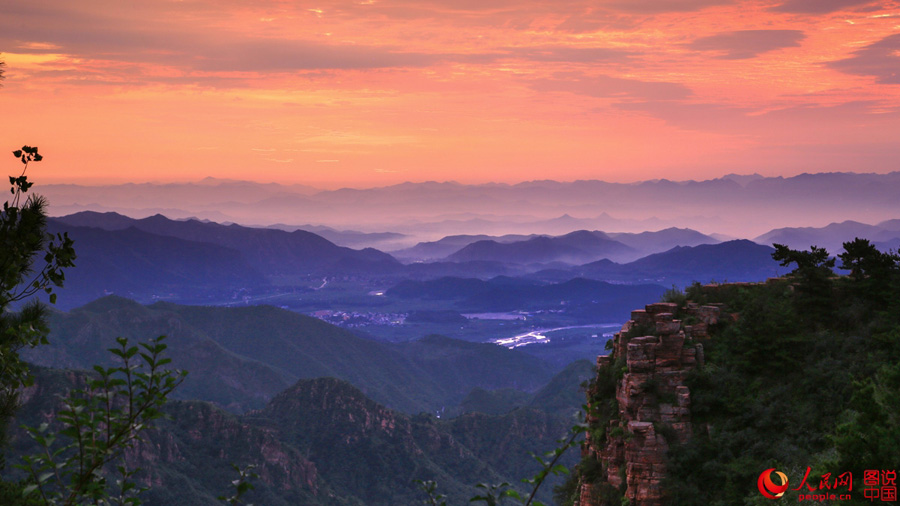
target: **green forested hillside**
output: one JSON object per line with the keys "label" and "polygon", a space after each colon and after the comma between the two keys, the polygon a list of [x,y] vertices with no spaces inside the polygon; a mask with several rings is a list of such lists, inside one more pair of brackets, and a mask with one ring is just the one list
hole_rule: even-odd
{"label": "green forested hillside", "polygon": [[[826,493],[822,476],[832,489],[839,474],[853,473],[852,499],[839,504],[864,504],[863,470],[896,470],[900,462],[900,309],[900,256],[877,251],[868,241],[858,240],[844,244],[844,250],[836,260],[820,247],[798,252],[777,244],[773,257],[793,272],[783,281],[763,284],[707,286],[694,285],[682,297],[670,293],[670,301],[680,303],[677,318],[690,326],[692,317],[681,309],[686,301],[717,305],[729,316],[710,328],[710,338],[702,340],[706,365],[691,372],[687,382],[691,393],[692,440],[684,444],[673,444],[669,452],[668,476],[663,485],[671,505],[772,504],[757,490],[757,479],[765,469],[776,469],[787,474],[791,490],[780,499],[781,504],[796,504],[800,493]],[[579,467],[587,480],[596,479],[598,467],[586,463]],[[608,384],[603,398],[593,400],[600,407],[614,395]],[[850,272],[849,276],[834,277],[833,268],[838,267]],[[614,383],[615,369],[603,377]],[[801,486],[808,471],[807,486]]]}
{"label": "green forested hillside", "polygon": [[346,380],[378,402],[407,413],[432,412],[458,404],[475,387],[490,389],[512,388],[524,391],[534,391],[546,383],[554,373],[550,367],[531,355],[491,344],[471,343],[438,336],[432,336],[403,344],[389,344],[361,338],[348,331],[310,317],[268,306],[255,306],[235,308],[187,306],[163,303],[146,306],[112,295],[69,312],[53,314],[50,323],[50,345],[26,351],[26,359],[37,365],[86,369],[97,363],[109,363],[107,351],[118,336],[139,340],[166,334],[175,366],[192,372],[176,395],[180,399],[210,400],[237,413],[263,407],[267,401],[299,379],[329,376]]}
{"label": "green forested hillside", "polygon": [[[521,407],[500,417],[474,413],[446,421],[424,413],[412,417],[389,409],[367,398],[358,388],[332,377],[299,381],[273,399],[264,409],[236,417],[202,401],[171,401],[165,408],[169,418],[147,433],[147,439],[127,454],[129,466],[143,468],[137,482],[152,487],[143,497],[148,506],[221,504],[215,497],[227,493],[230,481],[236,477],[230,465],[256,465],[255,490],[245,498],[252,503],[273,506],[303,505],[342,506],[417,504],[426,497],[413,480],[435,480],[453,504],[464,504],[475,492],[475,483],[515,482],[539,469],[529,454],[551,450],[570,425],[571,417]],[[25,394],[16,424],[36,425],[60,408],[58,395],[82,380],[85,373],[38,368],[35,385]],[[17,462],[20,455],[36,451],[34,443],[20,430],[13,434],[10,462]],[[549,486],[541,496],[549,498]],[[17,471],[8,467],[7,476]]]}
{"label": "green forested hillside", "polygon": [[572,388],[576,385],[580,386],[596,374],[595,361],[583,359],[571,363],[556,375],[545,385],[535,393],[529,405],[547,412],[577,411],[584,404],[584,392],[582,388]]}
{"label": "green forested hillside", "polygon": [[[808,468],[814,489],[827,472],[833,477],[851,471],[858,481],[854,490],[861,492],[863,469],[896,469],[900,463],[900,278],[896,257],[867,248],[858,256],[860,242],[847,244],[841,259],[851,276],[832,278],[826,259],[815,260],[808,251],[793,256],[791,261],[799,265],[789,283],[750,287],[731,287],[710,291],[695,286],[686,296],[701,302],[720,302],[739,315],[737,322],[719,329],[705,345],[708,366],[696,372],[690,383],[697,438],[673,452],[672,504],[732,504],[741,500],[765,501],[754,485],[757,476],[765,469],[776,468],[788,474],[792,489],[799,486]],[[787,494],[782,502],[795,503],[799,492]],[[866,503],[861,493],[856,493],[853,502]],[[708,483],[722,484],[713,492]]]}

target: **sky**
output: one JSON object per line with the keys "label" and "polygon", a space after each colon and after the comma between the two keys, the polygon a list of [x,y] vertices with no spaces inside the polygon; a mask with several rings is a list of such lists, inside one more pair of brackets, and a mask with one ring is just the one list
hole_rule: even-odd
{"label": "sky", "polygon": [[0,97],[0,136],[11,151],[23,144],[37,145],[46,159],[30,173],[39,182],[193,181],[206,177],[307,184],[322,188],[384,186],[404,181],[451,180],[468,183],[595,179],[613,181],[710,179],[731,173],[789,176],[805,172],[891,172],[900,161],[900,2],[853,0],[730,1],[726,0],[331,0],[327,1],[223,0],[33,0],[0,3],[0,59],[6,62]]}

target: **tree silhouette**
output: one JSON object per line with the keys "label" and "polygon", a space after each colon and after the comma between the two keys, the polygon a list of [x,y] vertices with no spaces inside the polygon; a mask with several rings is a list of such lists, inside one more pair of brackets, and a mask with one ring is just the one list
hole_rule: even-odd
{"label": "tree silhouette", "polygon": [[836,259],[830,256],[826,249],[812,245],[809,251],[794,250],[782,244],[773,244],[775,251],[772,255],[773,260],[780,261],[780,265],[787,267],[795,263],[797,267],[788,275],[794,280],[798,295],[796,302],[798,306],[798,312],[808,324],[816,326],[824,324],[831,320],[835,302],[832,296],[833,285],[831,279],[834,275]]}
{"label": "tree silhouette", "polygon": [[[25,165],[19,176],[9,176],[11,200],[4,202],[0,218],[0,467],[4,463],[2,450],[6,437],[6,426],[17,406],[19,388],[32,382],[27,367],[19,358],[19,349],[45,343],[48,330],[45,321],[46,307],[37,300],[26,301],[42,291],[48,295],[52,304],[57,299],[52,289],[62,286],[64,279],[63,269],[74,265],[75,254],[72,240],[65,234],[51,235],[46,233],[46,199],[28,192],[32,185],[25,174],[29,164],[42,159],[37,147],[24,146],[12,154]],[[34,269],[36,261],[43,264],[39,270]]]}

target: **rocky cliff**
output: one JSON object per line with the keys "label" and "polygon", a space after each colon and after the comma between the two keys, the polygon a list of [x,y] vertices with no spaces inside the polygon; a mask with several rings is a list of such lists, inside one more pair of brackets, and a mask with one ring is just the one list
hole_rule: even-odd
{"label": "rocky cliff", "polygon": [[[665,498],[662,482],[666,475],[666,457],[670,444],[686,442],[691,436],[691,392],[685,383],[688,372],[703,365],[704,358],[702,341],[708,337],[709,326],[717,324],[720,318],[720,307],[688,303],[681,311],[675,303],[656,303],[632,312],[631,318],[613,338],[611,354],[597,357],[598,376],[588,391],[588,424],[591,428],[582,447],[582,457],[596,470],[592,476],[582,476],[577,504],[581,506],[607,505],[624,496],[632,506],[661,506]],[[611,390],[614,384],[615,401],[611,403],[605,388]],[[679,313],[685,321],[674,318]]]}

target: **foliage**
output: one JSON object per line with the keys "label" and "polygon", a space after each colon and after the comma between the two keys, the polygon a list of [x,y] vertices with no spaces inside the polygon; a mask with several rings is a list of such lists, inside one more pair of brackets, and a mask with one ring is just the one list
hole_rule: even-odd
{"label": "foliage", "polygon": [[841,269],[850,270],[850,275],[854,280],[859,281],[866,277],[882,276],[894,268],[897,260],[897,254],[880,252],[875,246],[865,239],[855,238],[854,241],[848,242],[843,245],[845,252],[837,256],[842,262]]}
{"label": "foliage", "polygon": [[773,244],[775,251],[772,256],[774,260],[781,262],[780,265],[786,267],[796,263],[796,268],[790,273],[793,275],[801,275],[814,270],[823,270],[827,269],[830,275],[835,263],[835,259],[830,257],[826,249],[815,246],[811,246],[810,251],[793,250],[782,244]]}
{"label": "foliage", "polygon": [[[27,180],[26,172],[30,163],[43,160],[36,147],[24,146],[12,153],[24,166],[19,176],[9,176],[11,200],[4,202],[0,220],[0,448],[6,440],[6,424],[16,409],[19,388],[31,383],[27,368],[20,359],[19,352],[23,347],[32,347],[46,342],[47,327],[45,323],[46,310],[38,301],[32,301],[13,313],[14,306],[40,292],[48,294],[51,304],[56,302],[55,287],[61,287],[65,279],[63,269],[74,265],[75,254],[72,242],[65,234],[53,236],[46,233],[46,199],[33,194],[26,195],[33,184]],[[34,262],[38,257],[45,263],[39,271],[34,271]],[[0,467],[4,461],[0,452]]]}
{"label": "foliage", "polygon": [[[783,264],[796,263],[789,284],[774,283],[731,290],[688,289],[689,297],[724,304],[728,312],[740,313],[738,321],[715,329],[715,334],[705,342],[706,368],[692,372],[689,379],[695,434],[690,442],[670,450],[670,475],[665,484],[671,504],[692,505],[756,504],[761,498],[754,483],[761,470],[774,467],[786,471],[791,480],[800,480],[809,466],[815,479],[828,472],[835,476],[848,470],[861,477],[863,469],[893,469],[900,449],[900,404],[897,400],[900,383],[900,314],[892,306],[900,288],[900,275],[896,255],[880,252],[867,241],[859,239],[844,244],[844,253],[838,256],[851,275],[838,278],[830,273],[835,261],[821,247],[800,253],[777,245],[775,255]],[[781,503],[795,503],[796,495],[782,498]],[[863,500],[854,488],[854,502]]]}
{"label": "foliage", "polygon": [[[837,256],[841,261],[841,268],[850,271],[850,277],[853,282],[844,284],[845,291],[850,291],[845,297],[862,302],[861,306],[854,307],[857,311],[863,307],[867,307],[884,311],[896,310],[897,298],[899,288],[892,283],[898,275],[898,264],[900,256],[893,252],[881,252],[867,240],[858,238],[853,241],[844,243],[845,252]],[[871,318],[875,316],[871,310],[864,315],[859,315],[858,318]]]}
{"label": "foliage", "polygon": [[[775,467],[799,482],[808,468],[816,481],[825,473],[839,474],[848,471],[861,478],[863,469],[894,469],[900,448],[900,324],[900,256],[878,251],[868,240],[856,239],[845,244],[841,267],[851,274],[839,278],[832,271],[836,262],[823,247],[799,252],[777,244],[773,257],[785,266],[796,265],[787,280],[748,285],[689,286],[684,298],[700,305],[715,304],[737,318],[724,318],[709,327],[711,338],[704,341],[705,367],[690,372],[687,381],[691,394],[691,411],[694,433],[688,443],[670,445],[667,480],[663,483],[669,505],[704,505],[761,504],[767,501],[757,492],[756,479],[762,470]],[[577,468],[582,483],[593,483],[600,504],[618,504],[617,491],[606,482],[590,454]],[[592,407],[615,402],[615,366],[600,369],[590,391]],[[609,428],[609,418],[595,414],[590,428],[592,441],[601,447],[606,437],[626,437],[621,427]],[[571,504],[578,492],[576,479],[557,489],[560,504]],[[666,424],[655,424],[656,430],[672,444],[674,434]],[[669,292],[665,299],[681,304],[680,293]],[[781,499],[781,503],[796,504],[796,494]],[[652,392],[655,386],[651,380],[642,386]],[[863,501],[856,491],[852,503]]]}
{"label": "foliage", "polygon": [[416,479],[415,481],[426,494],[427,494],[428,498],[424,503],[430,506],[447,506],[445,495],[436,493],[437,483],[432,480],[427,480],[425,481]]}
{"label": "foliage", "polygon": [[[138,346],[129,346],[126,338],[117,339],[119,347],[108,350],[122,362],[116,367],[94,366],[95,376],[87,380],[85,387],[74,389],[62,400],[63,408],[56,414],[59,428],[46,423],[36,427],[25,427],[29,434],[41,447],[43,453],[23,457],[25,464],[18,466],[28,472],[31,482],[23,491],[26,496],[37,496],[46,505],[72,505],[81,503],[132,505],[142,504],[136,495],[142,491],[133,481],[136,470],[127,468],[123,453],[135,445],[145,430],[152,428],[153,422],[163,416],[161,409],[170,393],[183,381],[186,373],[162,368],[172,360],[161,356],[167,347],[160,336]],[[114,462],[120,478],[115,482],[117,492],[110,494],[106,471]]]}
{"label": "foliage", "polygon": [[678,287],[673,285],[670,289],[666,290],[660,300],[663,302],[677,303],[679,309],[684,308],[688,300],[686,294]]}
{"label": "foliage", "polygon": [[615,398],[617,383],[620,378],[619,374],[625,366],[625,357],[616,357],[616,361],[608,366],[597,368],[597,372],[587,389],[589,401],[585,409],[590,409],[590,417],[592,422],[588,428],[591,432],[592,440],[595,444],[602,444],[606,437],[606,430],[611,420],[618,419],[618,404]]}
{"label": "foliage", "polygon": [[[246,493],[255,488],[251,481],[259,478],[258,474],[253,471],[256,466],[250,465],[242,468],[232,464],[232,468],[238,473],[238,478],[230,482],[234,490],[234,494],[230,496],[219,496],[218,499],[231,506],[237,506],[242,504],[242,498]],[[253,506],[251,503],[246,506]]]}
{"label": "foliage", "polygon": [[626,341],[636,337],[650,336],[656,334],[656,328],[655,323],[644,323],[635,325],[623,336]]}
{"label": "foliage", "polygon": [[786,267],[795,264],[796,268],[788,275],[795,280],[798,294],[795,301],[798,314],[805,319],[807,324],[826,326],[830,324],[836,302],[832,295],[832,286],[831,279],[834,275],[833,269],[837,260],[830,256],[827,249],[813,246],[807,251],[793,250],[782,244],[773,244],[775,251],[772,255],[774,260],[779,261],[781,265]]}
{"label": "foliage", "polygon": [[23,489],[27,484],[23,482],[0,481],[0,504],[6,505],[27,506],[42,506],[43,504],[37,497],[23,498]]}

